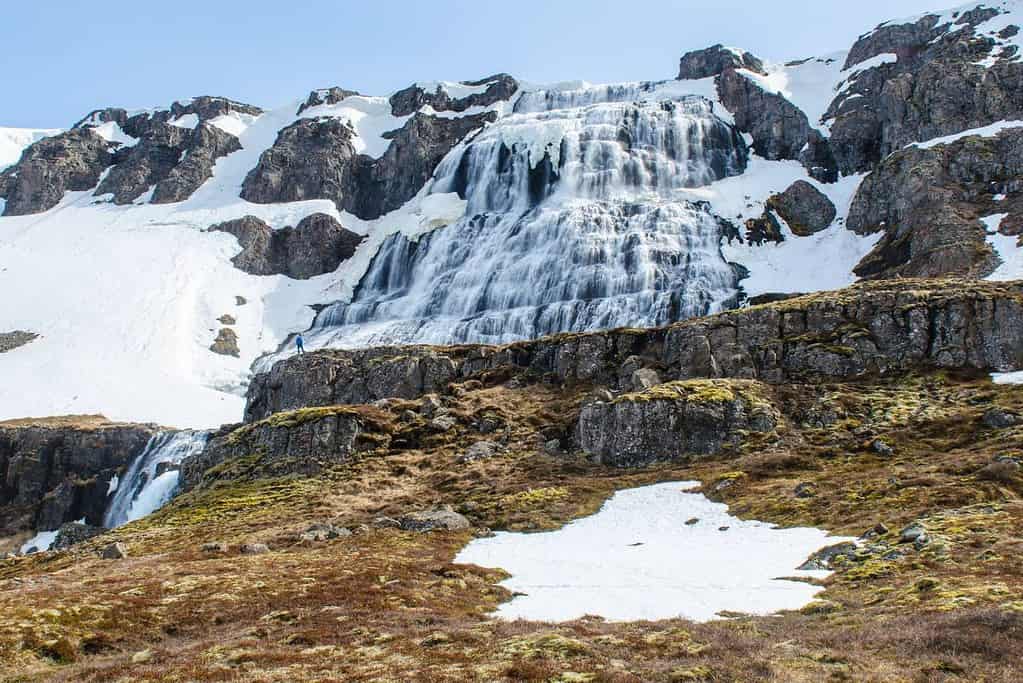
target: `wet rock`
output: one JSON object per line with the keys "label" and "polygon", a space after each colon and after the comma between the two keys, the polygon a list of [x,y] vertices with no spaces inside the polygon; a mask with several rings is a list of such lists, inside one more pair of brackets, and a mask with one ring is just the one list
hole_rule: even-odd
{"label": "wet rock", "polygon": [[428,91],[416,84],[395,93],[389,98],[394,117],[412,114],[427,104],[436,111],[444,111],[463,112],[471,107],[485,107],[497,102],[510,99],[518,89],[518,83],[510,75],[501,73],[474,81],[462,81],[462,85],[473,87],[487,86],[482,93],[474,93],[462,98],[452,98],[440,84],[432,91]]}
{"label": "wet rock", "polygon": [[238,338],[236,333],[232,329],[224,327],[219,330],[216,338],[210,348],[211,351],[220,355],[232,356],[236,358],[240,356],[240,350],[238,346]]}
{"label": "wet rock", "polygon": [[84,518],[88,525],[101,527],[108,500],[109,481],[123,472],[143,449],[156,430],[154,426],[111,423],[104,420],[83,418],[78,426],[42,421],[24,426],[0,426],[0,537],[31,529],[57,529],[63,524]]}
{"label": "wet rock", "polygon": [[622,396],[611,403],[592,403],[582,408],[577,429],[577,439],[582,450],[598,458],[601,463],[619,467],[635,467],[666,460],[685,460],[713,455],[724,449],[736,446],[747,432],[755,429],[753,414],[768,418],[757,426],[772,429],[777,419],[776,413],[761,393],[761,388],[754,382],[718,380],[665,383],[644,392]]}
{"label": "wet rock", "polygon": [[8,352],[25,345],[37,339],[39,335],[35,333],[18,330],[11,332],[0,333],[0,353]]}
{"label": "wet rock", "polygon": [[678,80],[697,80],[716,76],[728,69],[745,69],[760,74],[764,74],[764,64],[760,59],[745,51],[731,49],[718,44],[711,47],[687,53],[680,59]]}
{"label": "wet rock", "polygon": [[269,549],[267,545],[262,543],[247,543],[240,546],[240,553],[247,555],[257,555],[269,553]]}
{"label": "wet rock", "polygon": [[81,543],[106,532],[107,530],[100,526],[72,522],[63,524],[58,528],[56,537],[51,547],[51,550],[63,550],[69,548],[74,545]]}
{"label": "wet rock", "polygon": [[456,512],[449,505],[435,509],[416,512],[405,515],[398,519],[401,529],[409,531],[426,532],[438,530],[461,530],[470,528],[471,524],[467,518]]}
{"label": "wet rock", "polygon": [[89,190],[96,186],[104,170],[114,162],[111,144],[90,129],[73,129],[66,132],[39,140],[24,151],[19,162],[0,173],[0,198],[6,199],[3,216],[16,216],[38,213],[56,206],[67,192]]}
{"label": "wet rock", "polygon": [[837,211],[831,200],[813,185],[800,179],[794,183],[782,193],[771,196],[766,203],[766,207],[774,212],[783,219],[796,236],[807,236],[828,228],[835,219]]}
{"label": "wet rock", "polygon": [[492,458],[499,452],[501,446],[491,441],[480,441],[469,447],[466,452],[457,458],[457,462],[461,464],[465,464]]}
{"label": "wet rock", "polygon": [[995,407],[987,410],[982,417],[982,423],[986,426],[993,429],[1005,429],[1019,424],[1021,420],[1018,414]]}
{"label": "wet rock", "polygon": [[226,232],[235,236],[242,248],[241,252],[232,258],[232,263],[241,270],[254,275],[270,275],[281,274],[297,279],[305,279],[333,271],[354,254],[363,237],[345,228],[328,214],[316,213],[303,219],[294,227],[273,228],[254,216],[247,216],[211,226],[208,231]]}
{"label": "wet rock", "polygon": [[821,549],[812,554],[797,570],[832,570],[840,563],[854,560],[859,547],[854,542],[842,542]]}
{"label": "wet rock", "polygon": [[110,560],[124,559],[128,557],[128,551],[126,545],[120,542],[115,542],[104,547],[100,552],[100,558]]}

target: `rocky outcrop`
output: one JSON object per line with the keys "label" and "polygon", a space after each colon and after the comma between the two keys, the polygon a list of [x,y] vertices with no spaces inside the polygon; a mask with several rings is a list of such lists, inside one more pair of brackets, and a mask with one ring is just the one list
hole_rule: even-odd
{"label": "rocky outcrop", "polygon": [[389,98],[393,116],[405,116],[415,113],[422,107],[428,105],[436,111],[445,111],[462,112],[472,107],[485,107],[497,102],[510,99],[518,89],[518,82],[510,75],[502,73],[475,81],[462,81],[461,85],[475,88],[487,86],[482,92],[473,93],[461,98],[452,97],[441,83],[431,92],[416,84],[395,93]]}
{"label": "rocky outcrop", "polygon": [[796,236],[807,236],[828,228],[834,220],[837,213],[836,208],[829,198],[809,182],[798,180],[782,193],[771,196],[766,203],[766,208],[774,212],[783,219]]}
{"label": "rocky outcrop", "polygon": [[[972,277],[985,277],[998,265],[998,259],[986,242],[985,227],[980,218],[996,214],[1009,214],[1003,225],[1007,234],[1018,234],[1023,215],[1023,129],[1008,129],[993,137],[970,136],[948,144],[929,147],[910,146],[887,157],[875,171],[864,179],[853,200],[846,223],[847,227],[861,234],[884,233],[882,239],[855,269],[856,274],[865,277],[932,277],[950,274]],[[1005,195],[1004,201],[995,201],[995,195]]]}
{"label": "rocky outcrop", "polygon": [[761,74],[765,73],[763,63],[760,59],[748,52],[731,48],[727,48],[720,44],[708,48],[687,53],[680,59],[678,80],[695,80],[717,76],[729,69],[744,69]]}
{"label": "rocky outcrop", "polygon": [[219,355],[231,356],[236,358],[240,356],[240,350],[238,346],[238,337],[236,332],[228,327],[224,327],[219,330],[214,342],[210,345],[210,351]]}
{"label": "rocky outcrop", "polygon": [[577,440],[580,448],[604,464],[617,467],[639,467],[662,461],[682,460],[713,455],[738,445],[749,432],[770,432],[777,426],[778,414],[766,397],[766,387],[754,382],[739,380],[689,380],[658,385],[643,392],[623,395],[609,402],[592,402],[582,408],[577,427]]}
{"label": "rocky outcrop", "polygon": [[[977,26],[1000,13],[996,8],[981,8],[959,14],[952,23],[941,24],[937,15],[928,15],[910,24],[885,24],[859,39],[850,52],[845,66],[852,71],[848,84],[824,116],[832,120],[830,148],[843,175],[868,170],[890,154],[915,141],[923,141],[987,125],[1002,120],[1023,118],[1023,64],[1016,60],[1016,47],[1001,44],[1004,37],[989,35]],[[897,61],[871,66],[863,63],[884,53],[897,56]]]}
{"label": "rocky outcrop", "polygon": [[6,200],[3,216],[16,216],[38,213],[56,206],[67,191],[86,191],[96,186],[103,172],[115,160],[109,143],[90,129],[75,129],[42,139],[25,149],[19,162],[0,173],[0,197]]}
{"label": "rocky outcrop", "polygon": [[248,216],[211,226],[210,231],[226,232],[235,236],[243,250],[231,260],[234,265],[245,272],[256,275],[270,275],[281,274],[297,279],[305,279],[334,271],[343,262],[350,258],[363,238],[359,235],[346,229],[330,215],[319,213],[304,218],[294,227],[274,229],[256,217]]}
{"label": "rocky outcrop", "polygon": [[271,148],[263,153],[256,168],[250,172],[243,183],[242,198],[255,203],[271,203],[321,199],[331,199],[338,208],[366,220],[372,220],[403,205],[423,187],[443,157],[468,134],[497,117],[489,112],[453,118],[416,114],[399,129],[385,134],[391,141],[383,156],[378,159],[356,153],[353,141],[355,132],[345,120],[327,117],[302,119],[282,130]]}
{"label": "rocky outcrop", "polygon": [[155,426],[110,423],[98,418],[32,422],[0,423],[0,536],[27,529],[53,530],[65,523],[84,518],[89,525],[102,526],[111,479],[122,474],[155,433]]}
{"label": "rocky outcrop", "polygon": [[[200,454],[184,460],[181,465],[181,490],[190,490],[209,480],[222,480],[251,476],[314,475],[326,467],[347,462],[354,454],[380,444],[372,415],[367,412],[343,407],[331,407],[284,412],[262,421],[236,428],[228,428],[213,436]],[[252,462],[252,456],[258,456],[258,462]]]}
{"label": "rocky outcrop", "polygon": [[8,352],[23,346],[37,339],[39,335],[35,333],[20,330],[16,330],[11,332],[4,332],[0,333],[0,353]]}
{"label": "rocky outcrop", "polygon": [[316,90],[312,91],[305,102],[301,105],[295,115],[300,115],[306,110],[315,106],[336,104],[348,97],[353,96],[359,96],[360,93],[335,86],[329,88]]}
{"label": "rocky outcrop", "polygon": [[616,388],[630,388],[634,372],[642,366],[657,369],[662,379],[725,378],[756,379],[767,383],[844,378],[900,372],[916,368],[938,368],[995,371],[1023,369],[1023,287],[1018,283],[996,283],[955,280],[893,280],[863,283],[835,292],[815,294],[684,322],[664,328],[563,335],[503,346],[413,347],[318,351],[280,361],[267,373],[257,375],[250,384],[246,416],[250,421],[302,406],[364,403],[386,397],[408,398],[445,390],[448,384],[478,378],[504,381],[511,374],[565,383],[599,384]]}
{"label": "rocky outcrop", "polygon": [[93,538],[105,532],[105,528],[88,524],[83,524],[74,522],[64,524],[59,527],[56,537],[50,549],[53,550],[64,550]]}
{"label": "rocky outcrop", "polygon": [[202,121],[193,130],[170,124],[158,122],[152,124],[138,143],[116,156],[116,164],[96,190],[97,195],[111,194],[116,205],[132,203],[153,187],[152,203],[168,203],[185,200],[203,183],[212,176],[213,166],[218,158],[242,149],[236,137]]}
{"label": "rocky outcrop", "polygon": [[736,128],[752,136],[754,149],[758,155],[770,160],[787,159],[798,160],[809,139],[811,127],[806,115],[797,107],[780,95],[765,91],[759,84],[732,68],[728,68],[717,77],[717,88],[722,104],[734,115]]}

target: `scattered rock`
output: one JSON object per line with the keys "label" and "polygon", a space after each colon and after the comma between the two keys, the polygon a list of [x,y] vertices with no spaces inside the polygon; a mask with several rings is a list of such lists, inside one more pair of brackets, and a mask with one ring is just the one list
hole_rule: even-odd
{"label": "scattered rock", "polygon": [[499,452],[501,446],[491,441],[480,441],[469,447],[466,452],[457,458],[457,462],[461,464],[465,464],[492,458]]}
{"label": "scattered rock", "polygon": [[699,518],[694,517],[685,521],[685,525],[690,526],[697,524],[700,521]]}
{"label": "scattered rock", "polygon": [[443,405],[436,394],[427,394],[421,399],[419,412],[427,419],[433,418],[435,416],[441,411],[443,410]]}
{"label": "scattered rock", "polygon": [[804,563],[797,568],[799,570],[829,570],[834,569],[837,563],[854,559],[859,546],[852,542],[842,542],[821,549],[812,554]]}
{"label": "scattered rock", "polygon": [[401,523],[399,520],[389,517],[377,517],[372,522],[372,526],[376,528],[401,528]]}
{"label": "scattered rock", "polygon": [[730,526],[720,526],[718,529],[719,531],[724,532],[729,530],[730,528]]}
{"label": "scattered rock", "polygon": [[102,559],[114,560],[127,558],[128,554],[127,547],[122,542],[115,542],[106,546],[101,550],[100,555]]}
{"label": "scattered rock", "polygon": [[18,330],[12,332],[0,333],[0,353],[8,352],[25,345],[38,338],[39,334]]}
{"label": "scattered rock", "polygon": [[212,542],[207,542],[202,544],[200,548],[203,553],[224,553],[228,552],[229,547],[227,543],[217,541]]}
{"label": "scattered rock", "polygon": [[227,328],[221,328],[213,344],[209,347],[212,352],[222,355],[240,357],[240,350],[238,346],[238,337],[234,330]]}
{"label": "scattered rock", "polygon": [[242,306],[246,304],[247,303],[247,299],[245,297],[238,295],[235,296],[235,301],[237,306]]}
{"label": "scattered rock", "polygon": [[249,555],[264,554],[268,553],[269,549],[267,545],[262,543],[249,543],[241,545],[240,549],[240,553]]}
{"label": "scattered rock", "polygon": [[236,325],[236,319],[229,314],[224,314],[217,319],[222,325]]}
{"label": "scattered rock", "polygon": [[154,657],[154,652],[150,649],[147,649],[134,653],[131,658],[131,662],[137,665],[150,663]]}
{"label": "scattered rock", "polygon": [[336,526],[330,523],[318,523],[310,526],[301,536],[301,540],[308,542],[319,542],[344,537],[351,536],[352,532],[346,528]]}
{"label": "scattered rock", "polygon": [[880,439],[875,439],[871,445],[872,450],[879,455],[886,458],[892,457],[894,454],[894,449],[884,441]]}
{"label": "scattered rock", "polygon": [[427,532],[437,530],[462,530],[470,528],[471,524],[467,518],[456,512],[449,505],[437,509],[415,512],[402,516],[398,521],[401,528],[408,531]]}
{"label": "scattered rock", "polygon": [[463,112],[472,107],[486,107],[497,102],[510,99],[519,87],[517,81],[508,74],[500,73],[478,80],[461,82],[462,85],[474,87],[487,86],[483,92],[471,94],[462,98],[452,98],[443,86],[438,84],[437,88],[432,92],[427,91],[415,84],[393,94],[390,99],[393,116],[407,116],[420,110],[423,106],[428,105],[436,111],[446,111]]}
{"label": "scattered rock", "polygon": [[440,432],[445,432],[454,428],[457,424],[457,420],[453,417],[449,415],[439,415],[430,421],[429,426],[434,430]]}
{"label": "scattered rock", "polygon": [[987,410],[982,417],[982,421],[985,426],[994,429],[1005,429],[1016,425],[1020,423],[1020,417],[1017,413],[1010,412],[1000,408],[995,407]]}
{"label": "scattered rock", "polygon": [[883,536],[889,532],[888,527],[882,523],[878,523],[876,526],[865,532],[859,537],[862,539],[869,539]]}

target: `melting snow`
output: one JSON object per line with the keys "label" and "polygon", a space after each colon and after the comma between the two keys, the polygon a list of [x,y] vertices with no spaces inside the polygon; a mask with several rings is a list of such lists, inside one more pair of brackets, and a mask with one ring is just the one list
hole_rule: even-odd
{"label": "melting snow", "polygon": [[[805,605],[820,591],[820,587],[779,577],[824,578],[829,572],[796,570],[811,554],[824,546],[851,539],[831,537],[824,531],[811,528],[780,529],[762,522],[741,520],[728,514],[725,504],[711,502],[701,494],[684,492],[699,482],[672,482],[617,492],[595,515],[572,522],[556,532],[529,534],[501,532],[492,537],[474,540],[457,555],[455,562],[506,569],[512,576],[500,584],[519,595],[497,608],[499,618],[545,621],[568,621],[590,614],[617,621],[666,619],[680,617],[700,621],[711,620],[722,610],[764,615]],[[697,517],[695,525],[685,522]]]}

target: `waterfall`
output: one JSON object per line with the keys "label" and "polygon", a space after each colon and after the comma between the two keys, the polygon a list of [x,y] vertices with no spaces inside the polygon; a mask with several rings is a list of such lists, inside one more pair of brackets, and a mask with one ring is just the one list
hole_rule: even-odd
{"label": "waterfall", "polygon": [[736,130],[714,115],[710,101],[691,95],[659,100],[656,83],[528,92],[517,100],[514,111],[487,128],[439,164],[430,192],[456,192],[468,202],[464,218],[412,241],[399,233],[385,240],[349,302],[338,302],[322,310],[306,339],[311,346],[351,347],[403,343],[507,342],[565,331],[584,331],[626,326],[654,326],[719,310],[736,296],[736,274],[719,252],[723,226],[706,204],[689,200],[686,191],[744,171],[748,152]]}
{"label": "waterfall", "polygon": [[153,436],[125,473],[111,489],[112,498],[104,516],[104,527],[114,528],[146,516],[157,510],[168,502],[177,490],[179,476],[178,466],[185,458],[199,453],[204,448],[210,432],[185,430],[181,431],[162,431]]}

